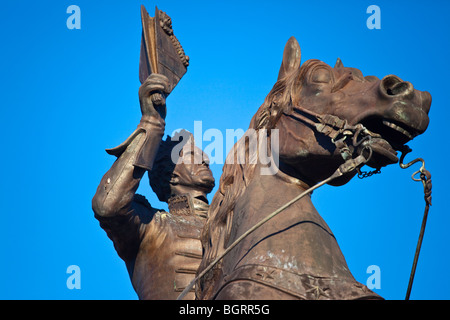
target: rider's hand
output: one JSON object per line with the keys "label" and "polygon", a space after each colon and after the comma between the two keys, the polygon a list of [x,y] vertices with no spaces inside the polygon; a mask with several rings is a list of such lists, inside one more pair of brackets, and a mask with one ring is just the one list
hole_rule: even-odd
{"label": "rider's hand", "polygon": [[156,117],[160,116],[164,119],[166,115],[166,108],[165,99],[167,95],[169,85],[168,78],[164,75],[152,73],[139,88],[139,98],[142,116],[152,116]]}

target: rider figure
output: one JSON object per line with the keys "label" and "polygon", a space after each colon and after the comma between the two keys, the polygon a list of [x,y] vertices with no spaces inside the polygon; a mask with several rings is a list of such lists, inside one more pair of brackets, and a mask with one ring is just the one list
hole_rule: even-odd
{"label": "rider figure", "polygon": [[[202,257],[201,234],[207,215],[209,205],[206,196],[214,188],[214,179],[208,165],[208,158],[199,148],[195,147],[192,135],[185,131],[172,138],[162,139],[164,133],[166,109],[165,100],[167,96],[168,80],[165,76],[152,73],[140,87],[139,96],[142,118],[137,128],[123,144],[106,152],[117,156],[117,160],[103,177],[92,201],[93,210],[102,227],[113,242],[118,255],[124,260],[134,288],[140,299],[176,299],[180,293],[194,278]],[[135,193],[146,170],[148,173],[151,187],[160,200],[168,203],[169,212],[154,209],[145,198]],[[195,299],[193,290],[185,298]]]}

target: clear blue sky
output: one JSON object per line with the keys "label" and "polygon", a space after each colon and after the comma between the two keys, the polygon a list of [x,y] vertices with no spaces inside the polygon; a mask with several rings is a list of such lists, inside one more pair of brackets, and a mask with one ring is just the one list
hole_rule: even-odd
{"label": "clear blue sky", "polygon": [[[449,1],[443,1],[210,1],[64,1],[21,1],[5,0],[0,9],[1,103],[0,132],[2,137],[0,222],[0,299],[136,299],[123,262],[118,257],[110,241],[93,216],[91,201],[100,179],[115,160],[103,150],[118,145],[135,129],[140,117],[138,97],[138,70],[141,33],[140,5],[144,4],[152,14],[156,5],[171,16],[175,33],[191,60],[188,72],[168,99],[167,134],[180,127],[193,131],[194,121],[202,121],[203,131],[215,127],[225,134],[226,129],[247,129],[250,120],[276,80],[285,42],[292,36],[296,37],[302,49],[302,62],[315,57],[333,66],[339,56],[345,65],[359,68],[366,76],[394,74],[433,94],[428,131],[409,144],[413,151],[406,159],[422,156],[433,176],[433,200],[411,299],[449,299],[449,231],[448,160],[447,122],[449,118],[448,83],[450,48]],[[313,202],[333,231],[356,279],[366,284],[368,265],[378,265],[381,272],[381,289],[375,291],[387,299],[404,299],[423,212],[422,185],[409,177],[419,166],[404,170],[393,164],[371,179],[352,181],[344,187],[324,187],[313,194]],[[368,30],[366,8],[374,3],[381,8],[381,30]],[[77,4],[81,10],[81,30],[69,30],[66,25],[68,5]],[[66,288],[68,265],[79,265],[81,272],[81,290]],[[156,207],[165,208],[152,193],[145,178],[139,190]],[[220,177],[221,165],[212,165],[216,181]]]}

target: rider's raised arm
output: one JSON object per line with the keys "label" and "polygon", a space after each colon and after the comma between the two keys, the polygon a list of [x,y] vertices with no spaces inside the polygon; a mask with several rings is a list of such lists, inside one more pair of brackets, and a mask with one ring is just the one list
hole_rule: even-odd
{"label": "rider's raised arm", "polygon": [[96,217],[113,241],[116,249],[126,248],[133,243],[138,243],[142,229],[141,223],[143,217],[152,214],[149,209],[135,202],[135,193],[142,177],[146,170],[151,170],[161,140],[164,133],[165,123],[165,91],[167,78],[153,73],[142,85],[139,90],[142,118],[136,130],[122,144],[115,148],[106,150],[108,153],[117,156],[117,159],[103,177],[92,200],[92,207]]}
{"label": "rider's raised arm", "polygon": [[139,96],[142,114],[141,120],[137,128],[124,143],[113,149],[108,149],[107,152],[118,157],[111,168],[103,177],[92,201],[93,209],[97,216],[109,217],[121,214],[126,214],[142,177],[146,170],[151,170],[155,158],[164,132],[165,124],[165,92],[167,84],[167,78],[157,74],[152,74],[141,86],[139,90]]}

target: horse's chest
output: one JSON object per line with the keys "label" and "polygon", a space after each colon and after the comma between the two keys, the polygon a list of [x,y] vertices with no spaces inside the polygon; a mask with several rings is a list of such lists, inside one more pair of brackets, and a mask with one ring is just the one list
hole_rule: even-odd
{"label": "horse's chest", "polygon": [[[323,274],[332,273],[333,266],[341,259],[342,254],[330,229],[318,213],[307,196],[290,206],[268,221],[244,239],[234,252],[235,258],[238,263],[235,267],[254,264],[259,265],[264,265],[286,270],[290,270],[302,274],[311,272],[315,270]],[[233,219],[230,219],[230,243],[267,216],[295,197],[301,192],[297,189],[281,188],[274,183],[271,190],[267,190],[267,184],[258,183],[248,187],[247,191],[236,204]]]}

